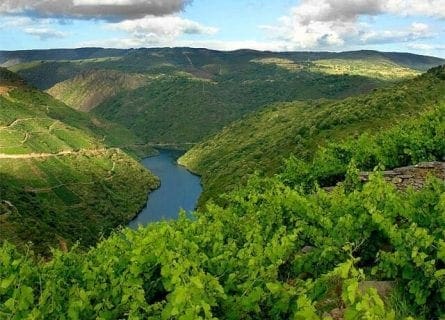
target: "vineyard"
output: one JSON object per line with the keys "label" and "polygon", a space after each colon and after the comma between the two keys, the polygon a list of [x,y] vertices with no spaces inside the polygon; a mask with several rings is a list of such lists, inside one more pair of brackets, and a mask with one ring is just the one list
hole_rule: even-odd
{"label": "vineyard", "polygon": [[[383,169],[429,160],[442,160],[445,155],[445,108],[438,106],[417,119],[405,121],[377,135],[362,135],[318,150],[312,161],[295,158],[289,159],[283,171],[274,177],[252,176],[246,186],[223,196],[227,204],[223,207],[211,204],[191,220],[182,213],[177,221],[156,223],[137,230],[122,229],[86,252],[75,247],[66,252],[54,250],[50,261],[38,258],[30,251],[21,252],[6,242],[0,250],[0,318],[12,319],[304,319],[442,319],[445,315],[445,182],[433,177],[419,192],[412,189],[399,191],[376,171],[365,185],[360,182],[358,172],[365,169]],[[332,191],[328,192],[318,186],[339,183]]]}

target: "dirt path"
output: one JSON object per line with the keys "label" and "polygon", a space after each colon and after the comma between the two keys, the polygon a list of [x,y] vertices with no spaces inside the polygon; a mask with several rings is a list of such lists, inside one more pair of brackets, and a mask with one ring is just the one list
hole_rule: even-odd
{"label": "dirt path", "polygon": [[6,94],[12,89],[14,88],[7,86],[0,86],[0,95],[2,95]]}
{"label": "dirt path", "polygon": [[104,152],[108,150],[112,150],[116,151],[120,149],[114,148],[100,148],[98,149],[82,149],[78,151],[68,150],[61,151],[57,153],[39,153],[17,154],[8,154],[0,153],[0,159],[26,159],[45,158],[56,157],[60,156],[73,155],[95,155]]}
{"label": "dirt path", "polygon": [[194,65],[192,61],[188,55],[188,53],[184,52],[183,53],[184,57],[185,56],[189,63],[192,68],[194,68]]}
{"label": "dirt path", "polygon": [[48,132],[51,133],[52,133],[53,130],[56,125],[59,124],[59,121],[57,120],[53,122],[48,128]]}
{"label": "dirt path", "polygon": [[33,118],[25,118],[17,119],[12,122],[6,126],[1,126],[0,129],[1,130],[7,129],[12,127],[21,122],[35,120],[50,120],[49,118],[39,117],[35,117]]}

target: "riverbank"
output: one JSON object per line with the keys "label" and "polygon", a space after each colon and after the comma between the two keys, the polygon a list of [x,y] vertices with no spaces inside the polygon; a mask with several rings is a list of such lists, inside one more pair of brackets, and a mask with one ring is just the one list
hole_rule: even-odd
{"label": "riverbank", "polygon": [[132,228],[136,228],[140,225],[145,225],[151,222],[174,219],[178,217],[179,210],[193,211],[196,207],[197,202],[202,190],[201,182],[200,178],[189,171],[184,167],[178,164],[176,160],[184,151],[165,149],[158,149],[159,155],[143,159],[140,163],[144,166],[160,179],[160,187],[149,194],[146,206],[140,212],[129,224],[128,226]]}

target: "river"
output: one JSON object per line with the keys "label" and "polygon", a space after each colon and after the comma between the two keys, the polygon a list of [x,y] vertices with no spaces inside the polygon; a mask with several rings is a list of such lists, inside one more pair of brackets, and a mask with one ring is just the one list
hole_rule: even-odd
{"label": "river", "polygon": [[187,211],[192,211],[196,208],[197,201],[202,191],[199,177],[191,173],[183,167],[177,164],[176,159],[182,154],[174,150],[160,150],[158,156],[147,158],[142,160],[142,164],[154,174],[160,178],[161,184],[160,188],[150,193],[148,197],[147,205],[135,219],[130,222],[129,226],[135,228],[140,224],[144,225],[148,223],[163,220],[176,219],[181,208]]}

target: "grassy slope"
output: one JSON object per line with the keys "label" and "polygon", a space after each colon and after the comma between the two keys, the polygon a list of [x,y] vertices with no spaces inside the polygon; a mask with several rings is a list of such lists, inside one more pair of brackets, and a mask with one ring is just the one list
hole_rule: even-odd
{"label": "grassy slope", "polygon": [[378,89],[371,93],[335,102],[323,101],[282,103],[274,105],[230,125],[211,138],[193,148],[178,161],[195,172],[202,175],[204,190],[201,200],[201,204],[210,198],[217,197],[221,192],[226,191],[243,182],[249,173],[259,170],[269,174],[275,172],[284,158],[293,153],[301,157],[309,157],[314,149],[327,141],[336,141],[368,130],[374,132],[383,127],[389,126],[403,118],[426,110],[437,102],[445,100],[445,80],[432,71],[414,79],[405,81],[388,88]]}
{"label": "grassy slope", "polygon": [[114,96],[121,91],[128,90],[133,90],[144,85],[148,80],[144,75],[138,74],[128,74],[111,70],[92,70],[81,74],[72,79],[59,83],[47,90],[48,93],[57,99],[64,102],[71,107],[81,111],[89,111],[106,100]]}
{"label": "grassy slope", "polygon": [[[145,202],[147,191],[155,187],[159,181],[136,161],[112,146],[134,142],[134,137],[127,130],[74,110],[46,94],[25,85],[8,72],[1,70],[2,80],[0,86],[9,86],[9,91],[0,95],[0,204],[1,239],[7,239],[21,245],[29,241],[35,242],[37,252],[47,252],[49,245],[57,245],[59,240],[71,243],[79,239],[85,245],[93,244],[99,237],[101,233],[108,233],[112,228],[125,223],[133,217]],[[60,152],[72,152],[72,154],[54,156]]]}
{"label": "grassy slope", "polygon": [[379,80],[356,76],[330,75],[302,71],[297,74],[273,65],[263,65],[252,63],[248,63],[239,70],[231,70],[221,75],[215,75],[209,80],[183,74],[164,76],[148,85],[135,90],[122,93],[98,106],[93,113],[128,127],[136,134],[146,141],[161,143],[175,143],[198,142],[208,135],[216,132],[229,122],[233,121],[250,112],[276,101],[290,101],[296,99],[338,98],[366,91],[380,85]]}
{"label": "grassy slope", "polygon": [[[121,52],[119,56],[73,60],[33,61],[11,67],[39,88],[46,89],[68,79],[62,86],[70,85],[75,88],[64,88],[57,96],[74,101],[97,95],[96,86],[88,86],[89,79],[85,79],[85,83],[79,83],[78,75],[92,69],[111,70],[128,73],[143,73],[150,76],[151,80],[147,85],[136,90],[123,92],[101,104],[94,112],[110,120],[124,125],[145,141],[163,143],[194,143],[217,131],[227,124],[250,112],[274,102],[300,99],[341,98],[370,90],[387,82],[413,76],[426,67],[438,64],[443,60],[435,58],[405,54],[394,54],[366,51],[339,53],[296,52],[282,53],[260,52],[249,50],[222,52],[201,49],[179,48],[129,50]],[[101,77],[100,87],[115,87],[105,77]],[[93,51],[98,57],[100,52]]]}

